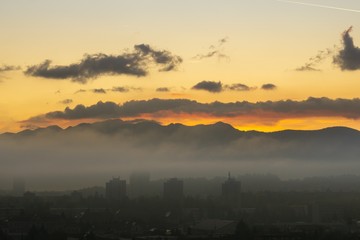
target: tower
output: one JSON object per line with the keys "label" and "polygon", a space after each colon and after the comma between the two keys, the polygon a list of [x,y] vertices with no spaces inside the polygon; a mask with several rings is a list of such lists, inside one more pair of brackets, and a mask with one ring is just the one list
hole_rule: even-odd
{"label": "tower", "polygon": [[140,197],[148,195],[149,191],[150,181],[150,174],[146,172],[135,172],[137,173],[132,173],[130,177],[130,181],[129,185],[130,189],[130,195],[133,199],[134,198]]}
{"label": "tower", "polygon": [[172,178],[170,179],[164,183],[163,195],[165,200],[174,202],[178,202],[182,201],[184,195],[183,190],[183,181],[176,178]]}
{"label": "tower", "polygon": [[230,204],[228,205],[235,208],[239,208],[241,205],[241,182],[231,177],[230,173],[229,171],[228,178],[222,185],[222,197],[225,203]]}
{"label": "tower", "polygon": [[106,183],[106,190],[105,194],[107,199],[112,200],[120,200],[125,198],[126,196],[126,181],[124,180],[120,180],[120,178],[113,178],[113,179]]}

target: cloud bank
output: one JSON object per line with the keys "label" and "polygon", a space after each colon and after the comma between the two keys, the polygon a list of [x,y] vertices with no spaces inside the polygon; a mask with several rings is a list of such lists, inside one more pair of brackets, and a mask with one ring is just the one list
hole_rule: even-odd
{"label": "cloud bank", "polygon": [[292,118],[323,117],[339,117],[349,119],[360,119],[360,98],[348,99],[341,99],[317,98],[311,97],[306,100],[300,101],[287,100],[259,102],[252,103],[248,101],[224,103],[220,102],[204,103],[186,99],[165,99],[135,100],[126,102],[122,104],[118,104],[113,102],[99,102],[91,106],[78,105],[73,108],[66,107],[63,111],[55,111],[31,118],[23,122],[32,123],[39,121],[61,119],[68,120],[91,119],[128,118],[140,118],[144,116],[157,117],[168,116],[180,114],[196,115],[200,115],[227,119],[230,118],[257,117],[255,118],[278,120]]}

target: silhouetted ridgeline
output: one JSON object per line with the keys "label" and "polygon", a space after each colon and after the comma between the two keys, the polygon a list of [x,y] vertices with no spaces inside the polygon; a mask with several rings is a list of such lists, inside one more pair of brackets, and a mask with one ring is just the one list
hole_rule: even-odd
{"label": "silhouetted ridgeline", "polygon": [[[0,136],[0,140],[21,140],[52,137],[50,138],[55,139],[61,137],[70,137],[74,134],[80,134],[93,133],[111,137],[120,142],[125,138],[134,141],[135,144],[141,142],[145,148],[147,146],[161,145],[165,143],[173,143],[187,145],[194,144],[200,147],[207,147],[221,145],[228,145],[238,141],[247,141],[250,146],[255,146],[254,140],[258,141],[281,144],[282,146],[271,152],[276,156],[277,155],[282,158],[291,157],[327,157],[332,158],[348,156],[349,151],[358,153],[357,147],[360,142],[360,132],[354,129],[343,127],[334,127],[317,130],[287,130],[267,133],[255,131],[241,131],[234,128],[231,125],[221,122],[209,125],[186,126],[181,124],[172,124],[164,126],[153,121],[141,120],[130,121],[114,120],[107,121],[94,123],[83,123],[76,126],[63,129],[57,126],[50,126],[46,128],[40,128],[33,130],[26,130],[16,133],[5,133]],[[261,149],[257,149],[259,154],[261,155]],[[283,151],[276,152],[275,150],[283,150]],[[264,145],[263,149],[268,149]]]}

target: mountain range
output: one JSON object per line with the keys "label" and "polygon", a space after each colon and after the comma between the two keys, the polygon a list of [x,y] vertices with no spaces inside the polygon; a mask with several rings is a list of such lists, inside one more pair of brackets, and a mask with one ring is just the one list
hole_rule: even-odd
{"label": "mountain range", "polygon": [[204,125],[186,126],[178,123],[166,125],[162,125],[154,121],[143,120],[125,121],[117,119],[91,123],[84,123],[63,129],[55,125],[44,128],[39,128],[31,130],[29,129],[16,133],[4,133],[0,135],[0,139],[12,138],[15,139],[28,138],[49,135],[53,138],[61,135],[78,134],[89,132],[107,136],[131,136],[137,138],[147,138],[156,137],[156,139],[152,139],[151,143],[168,141],[185,144],[191,142],[195,142],[200,145],[217,144],[224,145],[241,139],[250,140],[256,138],[264,138],[270,140],[275,140],[281,142],[294,142],[315,143],[323,145],[331,144],[338,144],[349,147],[360,142],[360,132],[354,129],[345,127],[333,127],[316,130],[286,130],[274,132],[244,131],[239,130],[227,123],[219,122],[214,124]]}
{"label": "mountain range", "polygon": [[148,171],[159,177],[184,176],[216,176],[225,174],[231,170],[235,174],[268,173],[275,174],[285,178],[348,174],[358,174],[360,170],[359,158],[360,154],[360,131],[344,127],[335,127],[310,131],[287,130],[275,132],[241,131],[223,122],[207,125],[186,126],[181,124],[162,125],[154,121],[140,120],[133,121],[109,120],[95,123],[84,123],[64,129],[57,126],[27,130],[16,133],[5,133],[0,135],[0,176],[30,176],[38,189],[45,189],[49,186],[59,185],[58,189],[73,187],[75,183],[80,187],[105,181],[112,176],[127,175],[134,171]]}

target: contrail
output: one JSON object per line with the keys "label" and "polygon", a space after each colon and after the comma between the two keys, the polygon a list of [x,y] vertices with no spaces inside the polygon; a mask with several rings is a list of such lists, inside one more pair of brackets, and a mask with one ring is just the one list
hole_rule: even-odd
{"label": "contrail", "polygon": [[337,7],[324,5],[316,4],[301,2],[286,0],[278,0],[276,1],[290,3],[294,4],[310,6],[314,7],[325,8],[329,9],[345,11],[352,12],[360,13],[360,10],[344,8]]}

